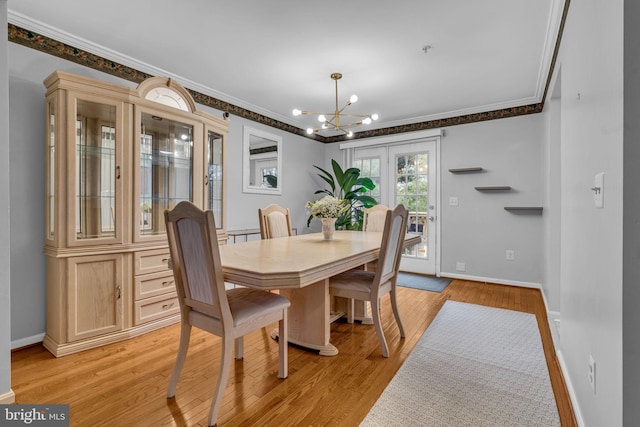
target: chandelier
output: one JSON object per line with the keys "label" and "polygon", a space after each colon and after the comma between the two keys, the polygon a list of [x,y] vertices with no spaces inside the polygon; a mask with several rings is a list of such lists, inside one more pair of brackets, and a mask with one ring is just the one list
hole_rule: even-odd
{"label": "chandelier", "polygon": [[[353,103],[357,102],[358,98],[355,94],[351,96],[349,100],[344,107],[339,108],[338,99],[338,80],[342,78],[342,73],[333,73],[329,76],[335,81],[335,111],[331,112],[314,112],[301,110],[296,108],[292,111],[294,116],[318,114],[318,121],[322,123],[318,128],[307,128],[306,133],[310,135],[314,133],[325,131],[337,131],[348,137],[352,137],[353,133],[349,128],[355,127],[361,125],[367,125],[378,118],[378,114],[368,114],[364,115],[352,114],[346,114],[342,112]],[[340,119],[348,116],[350,123],[345,123]]]}

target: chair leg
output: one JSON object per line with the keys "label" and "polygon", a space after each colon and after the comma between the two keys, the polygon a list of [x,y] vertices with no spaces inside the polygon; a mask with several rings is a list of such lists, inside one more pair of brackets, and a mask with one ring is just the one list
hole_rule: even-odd
{"label": "chair leg", "polygon": [[382,353],[383,357],[389,357],[389,353],[387,344],[384,335],[381,323],[380,310],[380,298],[374,298],[371,300],[372,310],[372,314],[373,320],[378,338],[382,349]]}
{"label": "chair leg", "polygon": [[231,364],[233,339],[230,336],[229,332],[222,340],[222,356],[220,370],[216,387],[213,397],[209,415],[208,424],[209,426],[213,426],[216,424],[219,411],[226,387]]}
{"label": "chair leg", "polygon": [[390,293],[391,304],[394,316],[397,324],[400,331],[400,335],[403,339],[405,337],[405,333],[402,322],[400,317],[398,308],[397,303],[396,292],[394,288]]}
{"label": "chair leg", "polygon": [[355,300],[353,298],[349,298],[347,304],[347,323],[351,324],[354,323]]}
{"label": "chair leg", "polygon": [[241,336],[235,339],[235,360],[239,360],[243,359],[243,336]]}
{"label": "chair leg", "polygon": [[177,355],[172,374],[169,383],[167,393],[167,398],[174,398],[178,380],[185,362],[190,340],[191,325],[183,321],[181,324],[181,328],[179,346]]}
{"label": "chair leg", "polygon": [[278,339],[279,347],[279,365],[278,378],[287,378],[288,374],[288,310],[284,308],[283,313],[283,318],[279,322],[279,335]]}

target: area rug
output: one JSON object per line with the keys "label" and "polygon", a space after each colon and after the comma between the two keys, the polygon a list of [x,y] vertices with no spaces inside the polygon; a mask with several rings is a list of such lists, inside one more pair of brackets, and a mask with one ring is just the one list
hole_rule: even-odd
{"label": "area rug", "polygon": [[447,301],[360,426],[555,426],[560,425],[555,398],[552,390],[540,336],[535,316],[531,314],[464,303]]}
{"label": "area rug", "polygon": [[400,286],[413,288],[436,292],[442,292],[451,281],[451,279],[432,276],[426,276],[417,274],[398,272],[397,285]]}

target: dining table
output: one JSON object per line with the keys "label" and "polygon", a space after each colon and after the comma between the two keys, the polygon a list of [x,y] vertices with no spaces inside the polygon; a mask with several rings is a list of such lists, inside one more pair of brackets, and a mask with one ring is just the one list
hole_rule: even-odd
{"label": "dining table", "polygon": [[[355,268],[359,268],[378,259],[383,232],[356,231],[336,230],[332,240],[325,240],[322,233],[311,233],[270,239],[258,240],[220,246],[220,253],[225,283],[267,290],[277,291],[291,301],[288,313],[288,342],[318,351],[321,356],[336,356],[339,350],[330,342],[330,330],[331,322],[345,314],[343,311],[333,312],[331,308],[341,304],[332,304],[329,288],[329,281],[332,276]],[[422,236],[415,234],[406,234],[404,241],[404,247],[412,246],[420,242]]]}

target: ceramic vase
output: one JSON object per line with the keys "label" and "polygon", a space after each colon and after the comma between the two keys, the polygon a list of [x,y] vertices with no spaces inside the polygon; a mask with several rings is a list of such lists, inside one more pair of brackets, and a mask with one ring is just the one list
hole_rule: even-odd
{"label": "ceramic vase", "polygon": [[336,218],[321,218],[322,226],[322,231],[324,238],[324,240],[333,240],[334,237],[335,227]]}

